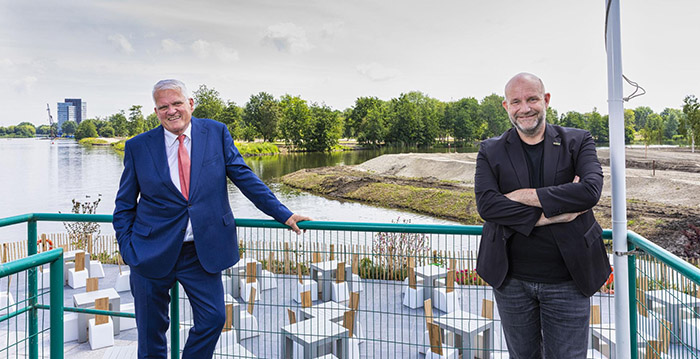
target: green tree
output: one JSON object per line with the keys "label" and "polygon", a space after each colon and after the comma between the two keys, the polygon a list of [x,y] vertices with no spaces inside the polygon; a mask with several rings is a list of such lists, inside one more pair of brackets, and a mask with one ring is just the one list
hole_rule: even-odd
{"label": "green tree", "polygon": [[363,120],[369,111],[376,108],[384,102],[376,97],[360,97],[355,100],[355,104],[351,109],[350,113],[347,117],[344,136],[349,137],[358,137],[358,130]]}
{"label": "green tree", "polygon": [[700,103],[698,103],[698,99],[693,95],[689,95],[684,98],[683,112],[685,116],[681,122],[680,131],[684,134],[691,144],[691,152],[694,152],[696,135],[700,133]]}
{"label": "green tree", "polygon": [[343,129],[340,113],[323,104],[312,104],[310,108],[311,118],[309,129],[305,134],[304,141],[304,146],[306,150],[313,151],[330,151],[337,145]]}
{"label": "green tree", "polygon": [[500,135],[501,134],[511,127],[511,124],[506,111],[502,105],[504,98],[496,94],[491,94],[482,100],[479,107],[478,118],[479,118],[478,122],[485,124],[485,130],[482,134],[482,139]]}
{"label": "green tree", "polygon": [[86,120],[81,122],[78,126],[76,130],[75,135],[76,140],[80,140],[84,138],[97,137],[98,135],[95,124],[93,120]]}
{"label": "green tree", "polygon": [[0,136],[4,136],[7,135],[7,129],[4,127],[0,126]]}
{"label": "green tree", "polygon": [[134,136],[141,133],[145,132],[146,129],[145,124],[145,120],[141,111],[142,107],[141,105],[132,105],[129,110],[128,122],[129,135]]}
{"label": "green tree", "polygon": [[98,132],[99,136],[102,137],[109,138],[114,137],[114,131],[113,127],[110,126],[112,125],[107,124],[103,126],[98,130]]}
{"label": "green tree", "polygon": [[586,129],[590,132],[596,143],[605,143],[609,142],[609,131],[608,120],[607,116],[602,116],[598,113],[595,107],[593,111],[584,115],[586,125],[585,129]]}
{"label": "green tree", "polygon": [[586,120],[583,114],[575,111],[570,111],[561,116],[559,123],[561,126],[577,128],[584,129],[586,128]]}
{"label": "green tree", "polygon": [[408,94],[401,94],[399,97],[391,100],[391,113],[388,118],[387,129],[386,142],[399,145],[417,145],[421,137],[421,133],[422,125],[420,117],[420,110],[417,103],[414,100],[415,96],[411,96]]}
{"label": "green tree", "polygon": [[111,115],[108,119],[108,121],[113,128],[115,132],[115,136],[120,137],[126,137],[130,135],[130,131],[127,119],[123,110],[118,113]]}
{"label": "green tree", "polygon": [[243,110],[239,107],[232,101],[228,101],[225,108],[223,110],[218,116],[217,120],[218,120],[226,125],[233,139],[239,139],[243,137],[243,119],[242,121]]}
{"label": "green tree", "polygon": [[23,137],[27,138],[30,137],[34,137],[36,133],[36,129],[33,124],[30,124],[25,122],[15,126],[14,133],[16,137]]}
{"label": "green tree", "polygon": [[474,97],[468,98],[463,98],[455,102],[448,103],[445,110],[445,123],[449,123],[453,125],[452,133],[456,141],[470,142],[482,138],[481,127],[479,120],[479,103]]}
{"label": "green tree", "polygon": [[625,140],[625,144],[629,144],[633,142],[636,134],[634,123],[635,118],[634,111],[630,109],[624,109],[624,118]]}
{"label": "green tree", "polygon": [[36,134],[47,135],[49,135],[51,132],[51,127],[48,125],[40,125],[40,126],[36,128]]}
{"label": "green tree", "polygon": [[640,131],[641,129],[646,127],[646,122],[649,115],[653,113],[653,111],[650,107],[644,106],[640,106],[634,109],[635,119],[635,130]]}
{"label": "green tree", "polygon": [[61,129],[63,134],[66,135],[73,135],[76,131],[77,127],[77,123],[74,121],[67,121],[62,124]]}
{"label": "green tree", "polygon": [[145,129],[148,130],[154,129],[160,125],[160,121],[157,116],[158,115],[154,112],[148,115],[145,120],[144,125]]}
{"label": "green tree", "polygon": [[225,102],[221,99],[219,92],[213,88],[209,89],[207,86],[202,84],[194,93],[195,108],[192,114],[194,117],[201,118],[207,118],[223,122],[220,118],[219,118],[226,108]]}
{"label": "green tree", "polygon": [[679,134],[679,129],[683,116],[682,110],[669,108],[665,108],[660,114],[663,120],[663,135],[664,139],[669,140],[673,140],[675,136]]}
{"label": "green tree", "polygon": [[256,95],[252,95],[244,110],[243,118],[247,127],[253,128],[262,136],[264,141],[271,142],[276,138],[277,132],[277,125],[281,116],[278,102],[277,102],[272,95],[265,92],[261,92]]}
{"label": "green tree", "polygon": [[546,122],[554,125],[559,125],[560,123],[559,115],[557,110],[551,107],[547,107],[546,114]]}
{"label": "green tree", "polygon": [[312,120],[311,111],[307,105],[306,101],[297,96],[287,95],[282,96],[280,103],[281,117],[279,123],[280,133],[285,142],[299,148],[304,147],[305,134],[310,128]]}
{"label": "green tree", "polygon": [[380,103],[378,106],[370,108],[362,119],[357,129],[357,138],[358,142],[364,145],[371,145],[376,147],[382,144],[385,140],[387,129],[385,125],[387,115],[389,114],[388,104],[384,103]]}
{"label": "green tree", "polygon": [[661,144],[663,139],[663,127],[662,120],[661,116],[655,113],[651,113],[646,119],[644,128],[642,128],[640,132],[645,145],[645,158],[646,158],[649,145],[654,143]]}

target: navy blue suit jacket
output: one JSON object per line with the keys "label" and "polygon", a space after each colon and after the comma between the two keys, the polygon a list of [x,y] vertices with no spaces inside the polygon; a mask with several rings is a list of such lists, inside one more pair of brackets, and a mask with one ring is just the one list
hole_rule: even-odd
{"label": "navy blue suit jacket", "polygon": [[239,256],[234,217],[230,207],[227,186],[227,177],[261,210],[283,224],[292,214],[244,162],[224,124],[208,119],[192,118],[191,122],[191,171],[189,201],[184,197],[171,180],[166,154],[163,127],[161,126],[128,140],[125,147],[124,168],[116,198],[113,223],[122,257],[131,269],[146,277],[153,278],[163,278],[173,269],[181,248],[188,222],[191,218],[197,253],[200,263],[207,272],[215,273],[231,266],[239,260]]}
{"label": "navy blue suit jacket", "polygon": [[[608,277],[611,271],[602,239],[602,230],[591,210],[599,200],[603,184],[602,169],[597,156],[593,139],[588,131],[547,124],[545,131],[543,161],[544,187],[536,189],[542,208],[531,207],[506,198],[505,194],[521,188],[531,188],[525,154],[517,132],[513,127],[500,136],[482,142],[477,158],[475,177],[475,192],[478,212],[485,221],[478,256],[476,270],[481,277],[494,287],[500,288],[508,272],[507,240],[517,232],[527,237],[535,230],[540,235],[553,238],[574,281],[583,294],[591,296],[599,289]],[[542,212],[547,218],[565,213],[579,212],[589,210],[571,222],[538,227],[534,227]],[[571,183],[577,174],[580,178],[580,183]]]}

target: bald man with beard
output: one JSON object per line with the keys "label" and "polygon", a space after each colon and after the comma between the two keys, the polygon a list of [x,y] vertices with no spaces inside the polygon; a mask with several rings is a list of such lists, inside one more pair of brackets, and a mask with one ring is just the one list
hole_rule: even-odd
{"label": "bald man with beard", "polygon": [[591,210],[599,200],[603,183],[603,176],[592,136],[588,131],[546,124],[546,112],[551,96],[545,89],[542,80],[533,74],[519,73],[505,85],[505,99],[503,103],[513,127],[499,136],[482,141],[478,155],[475,176],[475,194],[479,213],[485,221],[477,261],[477,273],[492,286],[511,358],[586,358],[590,309],[589,298],[600,288],[610,274],[610,268],[602,238],[602,230]]}

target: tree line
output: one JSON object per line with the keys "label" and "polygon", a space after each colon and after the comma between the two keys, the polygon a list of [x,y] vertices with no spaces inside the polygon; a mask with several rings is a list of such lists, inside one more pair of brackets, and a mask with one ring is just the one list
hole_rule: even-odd
{"label": "tree line", "polygon": [[[231,100],[224,101],[217,90],[202,85],[192,94],[196,105],[192,116],[211,119],[224,123],[235,140],[252,141],[257,138],[269,142],[281,140],[291,147],[303,151],[327,151],[337,147],[340,138],[352,138],[366,146],[398,145],[419,146],[453,143],[458,146],[470,146],[490,137],[499,135],[512,126],[502,105],[503,97],[496,94],[489,95],[480,100],[470,97],[448,102],[444,102],[417,91],[405,93],[389,100],[382,100],[376,97],[358,97],[353,106],[342,111],[287,94],[277,98],[265,91],[252,95],[247,103],[241,107]],[[690,144],[694,149],[695,138],[700,132],[700,105],[695,95],[688,95],[683,101],[682,109],[667,108],[657,114],[650,107],[642,106],[624,111],[625,143],[640,142],[647,144]],[[133,105],[127,113],[123,110],[104,119],[99,118],[82,121],[79,125],[71,121],[63,123],[62,132],[77,138],[94,137],[130,137],[157,127],[160,123],[154,112],[144,117],[141,106]],[[558,111],[551,107],[546,110],[548,123],[589,130],[597,143],[609,142],[608,115],[602,115],[595,109],[586,113],[571,111],[559,115]],[[51,133],[48,125],[36,127],[30,123],[25,122],[6,128],[0,127],[0,136],[24,137]]]}

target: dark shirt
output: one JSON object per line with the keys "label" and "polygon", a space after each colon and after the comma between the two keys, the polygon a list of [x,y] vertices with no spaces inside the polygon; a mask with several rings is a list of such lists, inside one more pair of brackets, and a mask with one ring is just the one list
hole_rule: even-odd
{"label": "dark shirt", "polygon": [[[546,225],[542,227],[535,227],[528,238],[518,232],[513,236],[508,246],[509,270],[509,275],[521,280],[544,283],[559,283],[572,279],[553,237],[552,233]],[[529,172],[530,188],[539,188],[544,186],[543,163],[543,142],[533,145],[522,143]]]}

